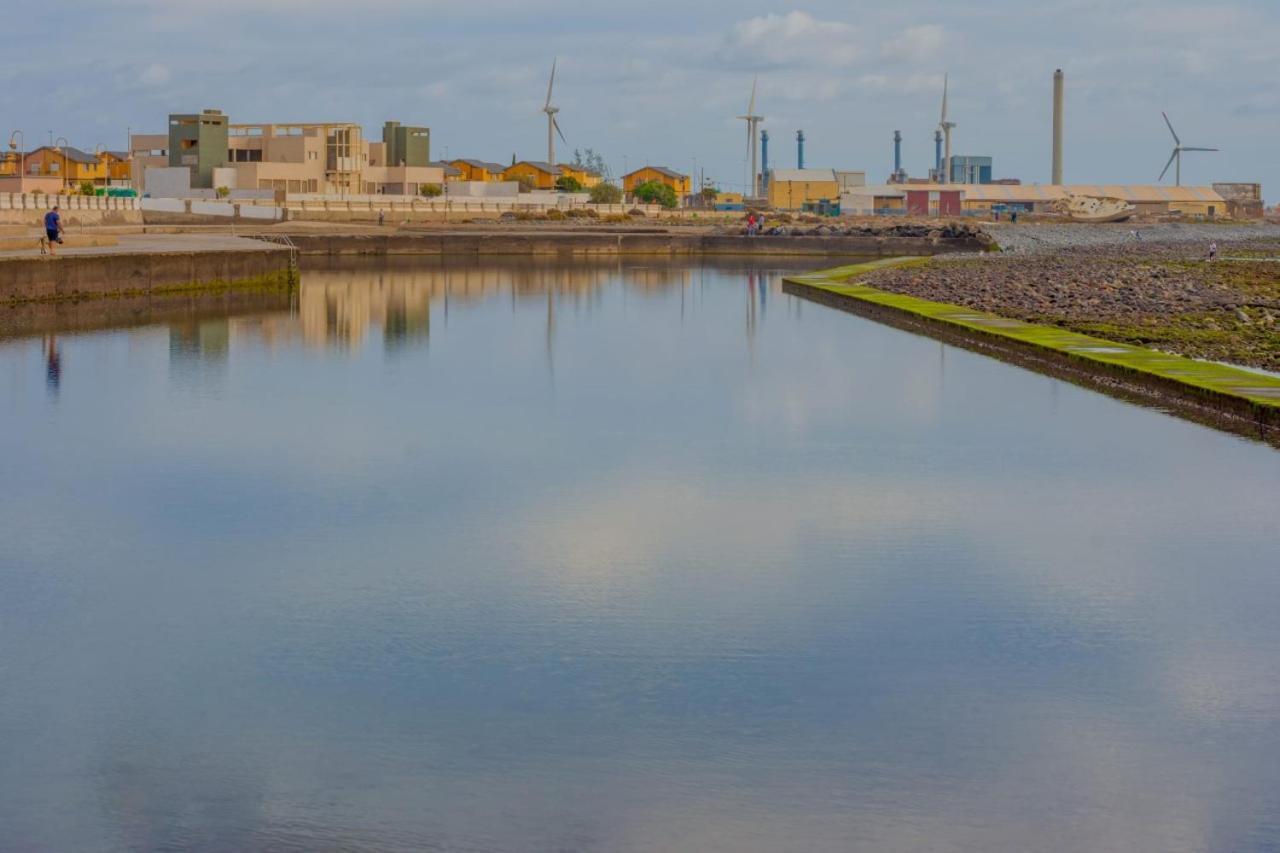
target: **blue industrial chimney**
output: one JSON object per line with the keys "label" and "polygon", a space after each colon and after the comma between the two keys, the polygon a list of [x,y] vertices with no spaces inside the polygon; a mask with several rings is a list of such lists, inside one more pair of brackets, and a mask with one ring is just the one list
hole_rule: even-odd
{"label": "blue industrial chimney", "polygon": [[761,151],[762,155],[761,168],[761,190],[767,197],[769,177],[769,156],[768,151],[769,135],[767,130],[761,130]]}
{"label": "blue industrial chimney", "polygon": [[803,130],[798,130],[796,138],[797,140],[797,168],[801,170],[805,169],[804,160],[804,150],[805,136]]}
{"label": "blue industrial chimney", "polygon": [[895,181],[899,180],[902,172],[901,159],[901,148],[902,136],[900,131],[894,130],[894,166],[893,173]]}
{"label": "blue industrial chimney", "polygon": [[943,144],[943,135],[940,129],[935,132],[935,172],[940,177],[942,172],[943,164],[942,148]]}

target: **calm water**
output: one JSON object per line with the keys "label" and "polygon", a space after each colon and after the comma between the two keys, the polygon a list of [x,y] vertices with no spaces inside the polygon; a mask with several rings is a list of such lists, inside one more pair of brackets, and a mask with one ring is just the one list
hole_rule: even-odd
{"label": "calm water", "polygon": [[40,337],[39,326],[92,326],[92,308],[10,318],[0,363],[0,850],[536,850],[597,851],[1074,850],[1280,850],[1280,452],[783,295],[778,269],[652,264],[437,266],[423,264],[310,271],[298,295],[139,313],[116,305],[112,329]]}

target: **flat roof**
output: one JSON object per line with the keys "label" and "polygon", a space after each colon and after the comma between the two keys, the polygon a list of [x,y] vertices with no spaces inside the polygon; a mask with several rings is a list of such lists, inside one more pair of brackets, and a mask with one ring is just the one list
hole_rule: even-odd
{"label": "flat roof", "polygon": [[1064,185],[1036,184],[1015,185],[950,183],[946,184],[893,184],[859,187],[852,194],[884,196],[905,196],[907,191],[961,191],[965,201],[990,202],[1047,202],[1061,199],[1068,195],[1115,197],[1134,204],[1180,202],[1225,203],[1226,199],[1210,187],[1201,186],[1127,185],[1098,185],[1086,184]]}

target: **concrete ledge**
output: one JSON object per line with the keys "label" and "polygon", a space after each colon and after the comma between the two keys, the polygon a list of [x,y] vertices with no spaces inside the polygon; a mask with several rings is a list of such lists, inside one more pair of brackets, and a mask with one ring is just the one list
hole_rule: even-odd
{"label": "concrete ledge", "polygon": [[[64,235],[63,242],[56,247],[57,249],[70,248],[93,248],[112,247],[118,245],[119,240],[114,234],[80,234]],[[38,246],[43,234],[32,233],[18,236],[0,236],[0,251],[33,249]]]}
{"label": "concrete ledge", "polygon": [[52,259],[45,257],[0,258],[0,302],[16,303],[27,301],[64,300],[260,285],[292,280],[289,251],[265,246],[262,250],[67,255]]}
{"label": "concrete ledge", "polygon": [[961,307],[882,291],[856,282],[856,276],[876,267],[911,261],[898,259],[851,266],[784,279],[784,292],[825,304],[1073,382],[1133,402],[1166,409],[1186,418],[1280,446],[1280,379],[1237,368],[1208,363],[1046,326],[1041,326]]}
{"label": "concrete ledge", "polygon": [[694,255],[703,254],[882,257],[908,255],[932,255],[946,252],[979,251],[984,247],[972,240],[864,236],[852,237],[747,237],[727,235],[683,234],[676,232],[640,232],[553,231],[498,234],[493,233],[442,232],[345,235],[294,233],[289,234],[302,255],[556,255],[625,254]]}

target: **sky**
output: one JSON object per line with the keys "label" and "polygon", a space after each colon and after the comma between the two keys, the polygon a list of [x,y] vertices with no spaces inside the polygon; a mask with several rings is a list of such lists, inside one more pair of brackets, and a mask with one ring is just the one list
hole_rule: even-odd
{"label": "sky", "polygon": [[63,0],[45,12],[7,21],[0,32],[0,132],[22,129],[31,146],[59,136],[84,149],[123,147],[127,132],[165,132],[167,113],[220,107],[234,122],[357,121],[376,139],[385,119],[432,127],[434,157],[546,159],[546,125],[542,110],[552,58],[559,58],[555,100],[567,142],[558,160],[590,147],[602,155],[615,175],[647,163],[703,173],[727,190],[745,182],[746,133],[743,121],[753,77],[759,76],[758,112],[767,118],[773,166],[795,167],[795,130],[806,131],[806,165],[867,171],[869,181],[883,180],[892,169],[892,132],[902,130],[906,170],[920,176],[931,164],[944,73],[950,74],[954,154],[992,155],[996,176],[1049,181],[1052,72],[1066,71],[1066,182],[1154,183],[1173,146],[1160,112],[1167,110],[1185,145],[1220,147],[1221,154],[1185,154],[1183,182],[1260,181],[1271,198],[1280,190],[1280,159],[1274,154],[1279,126],[1280,2],[1257,0],[1215,3],[1178,0],[1090,0],[880,3],[822,0],[792,5],[752,0],[626,3],[574,0],[442,2],[435,0]]}

